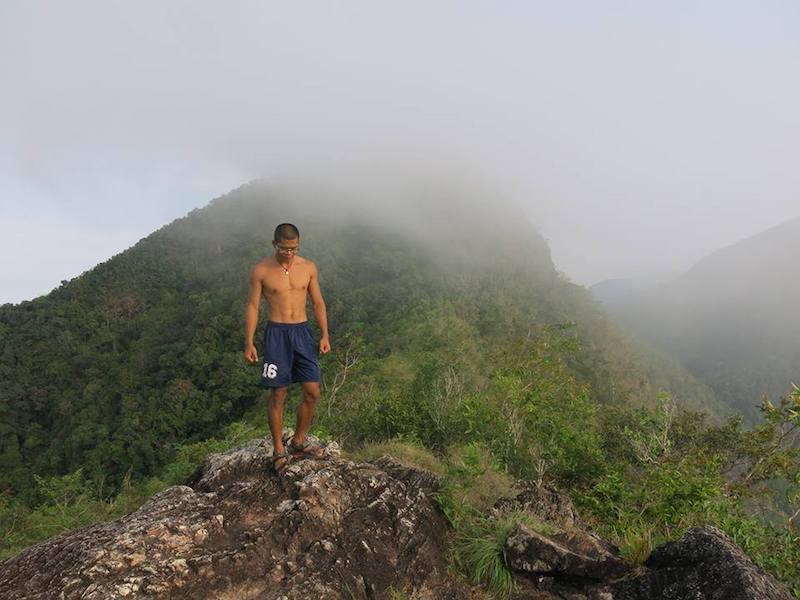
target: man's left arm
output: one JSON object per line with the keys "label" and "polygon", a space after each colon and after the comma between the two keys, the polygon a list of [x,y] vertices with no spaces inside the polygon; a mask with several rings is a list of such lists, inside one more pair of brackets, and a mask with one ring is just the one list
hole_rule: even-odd
{"label": "man's left arm", "polygon": [[318,272],[315,264],[311,262],[311,272],[309,284],[309,293],[311,297],[313,312],[316,321],[321,331],[320,348],[320,353],[326,354],[330,349],[326,308],[319,284],[318,277]]}

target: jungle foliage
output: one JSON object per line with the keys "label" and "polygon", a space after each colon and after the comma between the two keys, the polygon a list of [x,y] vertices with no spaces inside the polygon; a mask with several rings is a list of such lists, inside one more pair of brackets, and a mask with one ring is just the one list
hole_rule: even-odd
{"label": "jungle foliage", "polygon": [[643,558],[654,544],[677,537],[694,523],[713,522],[724,528],[760,563],[798,588],[798,458],[795,447],[800,394],[796,389],[777,407],[764,403],[765,423],[748,430],[737,416],[728,417],[707,389],[678,367],[627,338],[599,310],[586,291],[555,272],[545,242],[511,210],[499,206],[490,216],[438,196],[414,200],[415,221],[399,227],[363,210],[357,220],[293,196],[291,205],[308,207],[302,212],[286,210],[277,193],[253,183],[152,234],[129,250],[34,301],[0,307],[0,526],[3,557],[60,531],[128,513],[158,489],[184,480],[206,455],[267,432],[258,369],[243,360],[243,322],[249,267],[269,252],[273,226],[287,219],[301,225],[301,253],[317,262],[327,303],[333,350],[323,358],[323,395],[314,428],[317,435],[338,439],[345,448],[414,447],[413,460],[440,463],[446,484],[439,503],[465,544],[454,560],[476,580],[491,576],[500,590],[507,584],[501,565],[488,555],[503,535],[476,516],[493,501],[483,490],[501,490],[512,477],[553,483],[570,493],[596,528],[621,544],[631,558]]}
{"label": "jungle foliage", "polygon": [[[508,207],[498,204],[495,218],[469,210],[437,188],[415,199],[417,219],[397,227],[389,217],[370,214],[367,209],[329,208],[255,182],[227,195],[148,236],[128,250],[35,300],[0,308],[0,491],[31,505],[40,500],[33,476],[63,475],[78,470],[108,491],[118,489],[127,475],[134,481],[154,474],[175,457],[175,446],[212,437],[260,400],[257,369],[242,360],[244,310],[250,266],[271,252],[272,230],[283,219],[301,224],[302,253],[318,264],[336,352],[329,358],[325,372],[335,371],[337,361],[356,359],[345,388],[332,379],[325,411],[356,439],[403,434],[405,414],[416,414],[419,434],[438,448],[456,431],[467,431],[482,411],[479,400],[455,424],[444,420],[440,402],[421,407],[422,396],[435,390],[443,403],[462,402],[458,389],[484,382],[496,389],[508,384],[489,377],[496,364],[547,329],[565,323],[579,351],[569,354],[563,371],[587,387],[585,393],[604,403],[646,402],[664,387],[689,403],[709,407],[714,403],[707,390],[670,364],[642,358],[639,349],[610,324],[583,289],[566,281],[555,272],[544,240]],[[357,399],[383,397],[378,409],[364,399],[344,413],[338,408],[345,393]],[[284,195],[304,211],[285,209]]]}

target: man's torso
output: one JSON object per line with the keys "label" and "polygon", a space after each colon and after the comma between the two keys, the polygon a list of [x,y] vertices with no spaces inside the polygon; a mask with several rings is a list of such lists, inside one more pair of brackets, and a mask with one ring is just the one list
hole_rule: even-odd
{"label": "man's torso", "polygon": [[306,308],[307,294],[312,272],[312,263],[299,256],[295,256],[287,271],[274,257],[269,257],[258,263],[263,295],[270,307],[269,317],[271,321],[283,323],[298,323],[307,321]]}

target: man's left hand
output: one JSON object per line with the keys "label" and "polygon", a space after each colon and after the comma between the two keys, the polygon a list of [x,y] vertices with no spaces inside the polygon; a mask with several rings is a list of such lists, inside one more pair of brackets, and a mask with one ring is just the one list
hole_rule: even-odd
{"label": "man's left hand", "polygon": [[319,346],[320,352],[320,353],[325,354],[329,352],[330,350],[330,346],[329,337],[325,336],[321,338]]}

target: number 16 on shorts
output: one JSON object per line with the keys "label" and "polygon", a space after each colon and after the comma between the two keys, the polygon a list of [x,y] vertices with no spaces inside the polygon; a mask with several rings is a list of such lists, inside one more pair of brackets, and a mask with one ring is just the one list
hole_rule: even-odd
{"label": "number 16 on shorts", "polygon": [[263,369],[262,377],[273,379],[277,376],[277,365],[273,364],[265,363]]}

